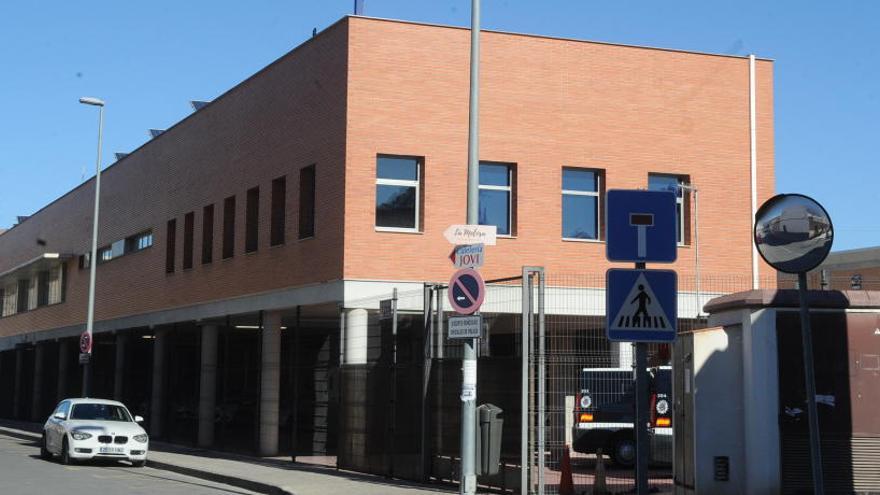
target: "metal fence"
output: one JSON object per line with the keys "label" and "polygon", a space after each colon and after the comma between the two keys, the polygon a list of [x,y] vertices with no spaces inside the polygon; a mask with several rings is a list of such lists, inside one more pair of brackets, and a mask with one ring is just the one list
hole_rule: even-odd
{"label": "metal fence", "polygon": [[[545,273],[539,268],[526,268],[522,274],[487,282],[488,292],[482,307],[484,334],[478,347],[478,403],[491,403],[503,409],[503,432],[500,473],[478,478],[481,489],[504,493],[567,494],[569,473],[574,493],[626,493],[635,490],[635,472],[615,450],[619,439],[628,440],[631,449],[632,419],[609,425],[594,424],[589,429],[610,429],[601,453],[581,445],[576,403],[587,374],[593,381],[593,400],[600,402],[633,394],[633,345],[608,341],[605,331],[605,274]],[[456,483],[459,477],[462,359],[462,341],[447,339],[446,328],[451,313],[444,284],[425,284],[424,290],[385,294],[347,303],[347,307],[369,310],[369,347],[367,364],[341,367],[339,446],[338,467],[404,478]],[[750,275],[704,275],[699,282],[686,277],[679,278],[678,327],[681,332],[707,326],[707,318],[701,307],[714,297],[753,288]],[[671,493],[673,489],[671,428],[653,430],[649,485],[654,493]],[[669,347],[650,345],[648,366],[671,372]],[[762,287],[776,287],[776,277],[759,280]]]}

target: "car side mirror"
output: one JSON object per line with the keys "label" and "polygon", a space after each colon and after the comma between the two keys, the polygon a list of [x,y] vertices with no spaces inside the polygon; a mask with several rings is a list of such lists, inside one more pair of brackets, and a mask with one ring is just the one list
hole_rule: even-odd
{"label": "car side mirror", "polygon": [[138,423],[140,423],[144,422],[144,418],[141,416],[137,415],[134,417],[134,421]]}
{"label": "car side mirror", "polygon": [[57,412],[53,414],[53,418],[60,420],[64,420],[66,419],[66,415],[62,412]]}

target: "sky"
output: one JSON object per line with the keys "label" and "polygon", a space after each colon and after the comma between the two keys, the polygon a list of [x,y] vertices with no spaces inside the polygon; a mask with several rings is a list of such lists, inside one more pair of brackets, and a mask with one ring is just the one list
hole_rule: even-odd
{"label": "sky", "polygon": [[[72,1],[51,0],[40,2],[8,1],[0,3],[0,120],[0,228],[13,225],[17,215],[30,215],[94,174],[97,133],[97,109],[77,103],[80,96],[96,96],[106,100],[103,167],[114,161],[113,153],[134,150],[148,140],[148,128],[168,128],[190,113],[189,100],[211,100],[309,38],[314,27],[320,31],[353,10],[353,0],[232,0]],[[751,54],[774,59],[776,191],[809,194],[825,206],[835,223],[834,251],[880,245],[877,198],[880,193],[880,1],[770,1],[708,2],[702,1],[482,0],[482,28],[487,29],[737,55]],[[367,16],[465,26],[470,24],[470,0],[364,0]]]}

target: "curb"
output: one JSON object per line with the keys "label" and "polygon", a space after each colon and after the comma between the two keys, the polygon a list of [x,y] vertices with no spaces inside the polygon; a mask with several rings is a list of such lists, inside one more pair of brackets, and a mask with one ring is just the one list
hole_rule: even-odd
{"label": "curb", "polygon": [[[204,470],[184,467],[164,462],[147,459],[147,465],[156,469],[169,471],[205,480],[228,485],[270,495],[296,495],[293,491],[288,488],[246,479],[229,476]],[[11,437],[23,440],[37,441],[41,438],[40,434],[27,432],[5,427],[0,427],[0,435]]]}

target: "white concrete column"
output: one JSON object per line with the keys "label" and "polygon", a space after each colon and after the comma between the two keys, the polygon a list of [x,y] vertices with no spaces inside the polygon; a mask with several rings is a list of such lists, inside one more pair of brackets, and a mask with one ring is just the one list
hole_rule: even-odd
{"label": "white concrete column", "polygon": [[216,395],[218,348],[218,325],[203,325],[201,329],[201,357],[199,402],[198,445],[202,447],[211,447],[214,442]]}
{"label": "white concrete column", "polygon": [[67,368],[69,367],[70,351],[70,339],[59,339],[58,354],[57,398],[57,403],[67,398],[67,388],[68,384],[67,377]]}
{"label": "white concrete column", "polygon": [[43,371],[45,352],[45,344],[39,343],[35,345],[35,354],[33,376],[33,381],[31,409],[30,420],[36,422],[46,419],[42,417],[43,385]]}
{"label": "white concrete column", "polygon": [[13,418],[17,419],[21,419],[22,407],[22,391],[23,383],[24,361],[24,349],[20,348],[15,348],[15,373],[14,380],[13,403]]}
{"label": "white concrete column", "polygon": [[259,455],[264,456],[272,456],[277,455],[278,449],[279,414],[280,372],[281,317],[280,313],[276,311],[263,312],[262,341],[261,400],[260,407]]}
{"label": "white concrete column", "polygon": [[744,309],[742,313],[743,351],[743,392],[742,397],[744,465],[745,479],[743,485],[744,493],[759,495],[781,493],[782,489],[780,448],[779,411],[778,350],[776,336],[776,325],[777,317],[775,309],[762,309],[758,310]]}
{"label": "white concrete column", "polygon": [[162,431],[162,414],[164,407],[164,371],[165,351],[167,336],[167,331],[164,329],[160,329],[155,332],[155,337],[153,340],[153,368],[151,401],[150,416],[150,435],[154,437],[161,437]]}
{"label": "white concrete column", "polygon": [[125,363],[126,352],[128,340],[128,336],[119,333],[116,335],[114,375],[114,392],[113,394],[114,400],[121,401],[123,400]]}
{"label": "white concrete column", "polygon": [[345,364],[354,365],[367,363],[368,323],[368,312],[364,309],[351,309],[346,310],[345,321],[346,326],[345,331]]}

